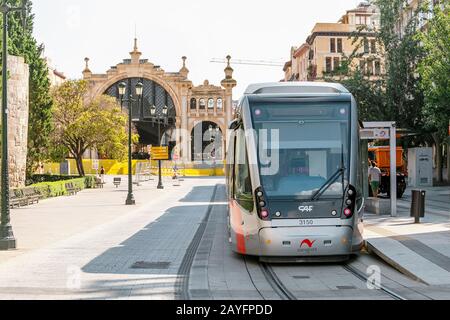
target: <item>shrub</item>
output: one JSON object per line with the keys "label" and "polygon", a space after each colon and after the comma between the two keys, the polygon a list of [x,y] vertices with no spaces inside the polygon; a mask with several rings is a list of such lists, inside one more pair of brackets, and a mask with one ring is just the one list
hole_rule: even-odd
{"label": "shrub", "polygon": [[55,182],[69,180],[74,179],[78,179],[81,177],[77,176],[70,176],[52,175],[44,174],[40,175],[36,174],[36,175],[31,176],[31,178],[26,181],[27,186],[40,183],[49,182]]}
{"label": "shrub", "polygon": [[84,179],[84,184],[83,188],[87,188],[90,189],[95,187],[95,177],[93,176],[86,176]]}
{"label": "shrub", "polygon": [[42,182],[31,185],[25,188],[19,189],[11,189],[11,194],[15,193],[19,193],[25,189],[33,189],[41,194],[43,198],[49,198],[62,196],[67,194],[66,183],[72,183],[74,187],[77,187],[81,189],[93,188],[95,184],[95,176],[82,177],[84,178],[77,177],[73,177],[65,180],[49,182]]}
{"label": "shrub", "polygon": [[61,196],[66,194],[66,192],[65,183],[68,181],[60,181],[58,182],[45,182],[32,185],[31,187],[37,188],[44,196],[45,198],[56,197]]}

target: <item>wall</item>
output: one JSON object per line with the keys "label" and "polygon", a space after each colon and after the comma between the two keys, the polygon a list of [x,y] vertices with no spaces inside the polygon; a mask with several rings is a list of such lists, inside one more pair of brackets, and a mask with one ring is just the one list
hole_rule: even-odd
{"label": "wall", "polygon": [[[200,176],[224,176],[224,169],[221,165],[217,164],[216,168],[213,168],[205,166],[196,166],[191,163],[187,165],[177,165],[181,175],[197,177]],[[103,166],[107,175],[128,175],[128,161],[121,162],[114,160],[99,160],[99,169]],[[48,163],[44,165],[44,173],[58,175],[60,174],[60,165],[57,163]],[[89,159],[85,159],[83,162],[85,173],[89,175],[97,174],[97,171],[93,169],[93,161]],[[173,169],[174,163],[170,161],[163,161],[163,174],[170,177],[173,173]],[[78,175],[75,160],[72,160],[68,160],[70,167],[70,175]],[[149,161],[141,160],[133,160],[133,174],[136,174],[136,168],[138,163],[149,164]],[[157,162],[153,160],[151,164],[153,174],[156,174]]]}
{"label": "wall", "polygon": [[20,57],[8,56],[8,63],[9,76],[8,85],[8,99],[9,115],[8,120],[9,166],[10,188],[25,187],[27,153],[28,133],[29,103],[29,66],[24,63],[24,59]]}

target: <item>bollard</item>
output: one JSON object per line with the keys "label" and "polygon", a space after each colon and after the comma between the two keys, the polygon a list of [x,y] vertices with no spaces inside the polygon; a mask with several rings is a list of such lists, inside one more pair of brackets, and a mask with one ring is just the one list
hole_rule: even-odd
{"label": "bollard", "polygon": [[420,223],[420,218],[424,218],[425,216],[425,205],[426,191],[422,190],[413,190],[412,193],[411,213],[411,217],[415,217],[415,222],[416,224]]}

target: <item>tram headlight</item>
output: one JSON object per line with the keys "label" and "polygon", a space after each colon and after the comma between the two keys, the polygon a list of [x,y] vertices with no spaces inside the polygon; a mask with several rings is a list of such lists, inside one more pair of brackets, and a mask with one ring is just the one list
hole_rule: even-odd
{"label": "tram headlight", "polygon": [[344,211],[344,215],[347,217],[351,217],[352,215],[352,210],[348,208],[347,207]]}

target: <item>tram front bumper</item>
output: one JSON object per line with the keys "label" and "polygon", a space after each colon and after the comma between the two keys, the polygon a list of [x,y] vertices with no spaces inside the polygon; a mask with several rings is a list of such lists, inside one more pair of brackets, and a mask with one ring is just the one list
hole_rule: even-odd
{"label": "tram front bumper", "polygon": [[331,226],[327,227],[322,226],[318,227],[289,227],[267,228],[261,229],[259,233],[260,249],[260,256],[273,257],[310,257],[350,255],[352,251],[352,243],[353,229],[348,226]]}

